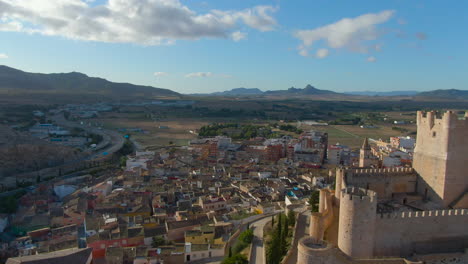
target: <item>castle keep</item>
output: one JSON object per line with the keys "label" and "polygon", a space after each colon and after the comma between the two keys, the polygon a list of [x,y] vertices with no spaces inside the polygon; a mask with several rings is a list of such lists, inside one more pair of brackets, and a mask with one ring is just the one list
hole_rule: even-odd
{"label": "castle keep", "polygon": [[445,207],[452,206],[456,206],[457,201],[464,200],[464,204],[463,208],[468,208],[468,197],[463,197],[468,190],[468,177],[466,171],[466,165],[468,154],[468,112],[466,112],[465,119],[460,120],[454,112],[447,112],[440,116],[433,112],[418,112],[417,117],[418,133],[414,157],[414,164],[413,166],[420,176],[418,183],[418,192],[426,195],[428,199],[440,203]]}
{"label": "castle keep", "polygon": [[[329,263],[333,264],[344,263],[385,263],[394,264],[423,263],[468,263],[468,173],[463,165],[468,163],[468,111],[462,119],[456,113],[449,111],[441,114],[434,112],[417,112],[418,129],[413,168],[372,169],[368,168],[356,169],[340,168],[336,170],[336,183],[335,190],[320,190],[319,212],[312,214],[310,224],[310,234],[299,241],[298,250],[298,263]],[[365,151],[360,154],[365,156]]]}

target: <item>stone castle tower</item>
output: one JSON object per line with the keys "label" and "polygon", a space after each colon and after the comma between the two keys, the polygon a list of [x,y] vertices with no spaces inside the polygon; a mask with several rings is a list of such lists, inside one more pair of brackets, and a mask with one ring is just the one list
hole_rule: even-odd
{"label": "stone castle tower", "polygon": [[368,258],[373,256],[374,242],[374,235],[376,215],[377,205],[377,197],[375,192],[370,190],[354,187],[349,187],[341,190],[339,217],[338,248],[347,255],[356,258]]}
{"label": "stone castle tower", "polygon": [[418,111],[417,116],[417,121],[418,131],[416,144],[413,161],[413,168],[417,171],[420,176],[418,183],[418,192],[422,194],[427,198],[445,207],[450,206],[462,199],[468,190],[468,174],[467,170],[468,160],[468,112],[465,112],[465,119],[459,119],[456,113],[449,111],[442,114],[435,112],[426,112]]}
{"label": "stone castle tower", "polygon": [[370,145],[369,146],[368,138],[365,138],[362,146],[360,150],[359,167],[369,167],[372,165],[372,161],[371,157],[372,157]]}

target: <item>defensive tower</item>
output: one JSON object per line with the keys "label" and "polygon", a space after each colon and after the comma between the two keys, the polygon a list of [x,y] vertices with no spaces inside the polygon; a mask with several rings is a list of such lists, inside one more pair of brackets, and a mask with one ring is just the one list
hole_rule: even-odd
{"label": "defensive tower", "polygon": [[464,118],[459,118],[457,114],[451,111],[443,113],[418,111],[417,116],[417,138],[413,162],[413,166],[420,176],[418,180],[418,192],[422,194],[427,198],[433,201],[437,202],[446,207],[459,198],[468,190],[468,174],[465,167],[468,163],[468,112],[465,112]]}
{"label": "defensive tower", "polygon": [[341,190],[339,226],[338,237],[338,248],[350,257],[357,258],[369,258],[373,256],[375,226],[376,218],[377,200],[376,193],[373,191],[360,188],[349,187]]}

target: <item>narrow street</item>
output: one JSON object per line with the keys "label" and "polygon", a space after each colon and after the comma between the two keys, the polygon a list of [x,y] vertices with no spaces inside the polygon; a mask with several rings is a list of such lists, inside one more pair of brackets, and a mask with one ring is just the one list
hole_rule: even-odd
{"label": "narrow street", "polygon": [[264,227],[271,219],[271,217],[267,217],[253,223],[249,226],[253,229],[254,235],[254,237],[252,243],[252,254],[250,258],[250,263],[259,264],[264,264],[265,262],[265,250],[263,238],[263,231]]}
{"label": "narrow street", "polygon": [[308,235],[308,219],[310,218],[311,212],[310,210],[306,210],[305,212],[301,213],[298,214],[297,220],[296,233],[295,238],[291,247],[292,253],[287,262],[289,264],[295,264],[297,263],[298,253],[297,249],[298,245],[298,241],[303,237]]}

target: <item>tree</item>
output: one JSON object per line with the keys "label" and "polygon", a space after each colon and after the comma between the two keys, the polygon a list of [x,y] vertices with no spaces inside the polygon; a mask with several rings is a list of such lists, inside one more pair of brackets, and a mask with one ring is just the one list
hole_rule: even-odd
{"label": "tree", "polygon": [[311,211],[314,212],[318,212],[319,210],[319,205],[318,207],[319,202],[319,198],[320,194],[318,190],[314,190],[316,191],[313,191],[309,199],[309,203],[311,206]]}
{"label": "tree", "polygon": [[152,247],[155,248],[159,247],[160,246],[165,245],[165,241],[166,242],[164,238],[160,236],[155,236],[157,237],[153,237],[152,242]]}
{"label": "tree", "polygon": [[120,159],[120,165],[121,167],[125,167],[126,165],[127,157],[125,156],[121,156]]}
{"label": "tree", "polygon": [[288,225],[288,220],[286,216],[285,215],[282,225],[283,225],[282,229],[281,238],[281,249],[283,253],[282,255],[285,255],[287,252],[287,237],[289,232]]}
{"label": "tree", "polygon": [[294,226],[295,222],[296,222],[295,215],[295,214],[293,210],[289,210],[287,218],[288,219],[288,223],[290,226]]}
{"label": "tree", "polygon": [[274,216],[272,216],[271,225],[273,227],[274,227],[275,219],[274,221]]}
{"label": "tree", "polygon": [[247,244],[250,244],[252,242],[253,238],[254,235],[252,230],[251,229],[247,229],[239,235],[239,240]]}
{"label": "tree", "polygon": [[228,258],[231,258],[232,256],[232,248],[230,245],[229,249]]}
{"label": "tree", "polygon": [[234,256],[230,257],[227,258],[222,261],[222,264],[247,264],[250,262],[247,259],[247,257],[241,254],[235,254]]}

